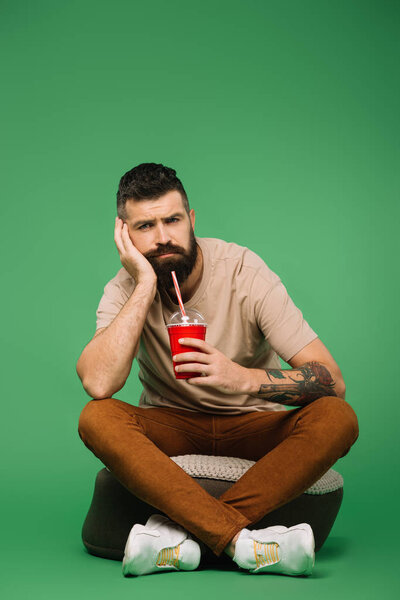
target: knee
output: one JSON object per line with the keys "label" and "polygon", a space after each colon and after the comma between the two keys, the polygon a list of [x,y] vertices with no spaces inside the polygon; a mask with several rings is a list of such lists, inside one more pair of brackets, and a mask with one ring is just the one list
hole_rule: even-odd
{"label": "knee", "polygon": [[346,429],[350,438],[351,445],[355,443],[355,442],[359,436],[359,425],[357,416],[354,410],[348,402],[341,398],[336,398],[339,400],[341,417],[345,425],[343,425]]}
{"label": "knee", "polygon": [[99,400],[92,399],[86,404],[80,414],[78,425],[78,432],[81,439],[85,442],[91,432],[98,430],[101,426],[101,422],[109,413],[110,408],[114,402],[114,398],[107,398]]}
{"label": "knee", "polygon": [[327,424],[338,431],[345,436],[350,447],[356,441],[359,435],[359,425],[357,416],[354,410],[348,402],[342,398],[334,396],[319,398],[320,403],[323,407],[323,411],[327,419]]}

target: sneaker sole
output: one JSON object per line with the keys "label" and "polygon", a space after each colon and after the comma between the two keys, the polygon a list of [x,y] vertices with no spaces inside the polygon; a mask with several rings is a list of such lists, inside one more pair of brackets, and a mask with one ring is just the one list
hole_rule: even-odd
{"label": "sneaker sole", "polygon": [[307,536],[304,542],[304,547],[305,551],[308,556],[307,564],[304,570],[297,573],[293,573],[294,576],[298,576],[302,575],[306,576],[311,575],[315,564],[315,541],[313,531],[311,527],[308,523],[302,523],[289,529],[295,530],[296,529],[300,529],[307,533]]}
{"label": "sneaker sole", "polygon": [[124,556],[122,562],[122,573],[124,576],[131,575],[137,576],[166,571],[187,571],[197,569],[200,563],[201,556],[200,547],[194,540],[186,538],[181,544],[181,549],[178,563],[179,567],[169,564],[157,564],[158,550],[153,551],[154,561],[150,558],[150,564],[144,564],[142,554],[145,548],[145,553],[150,552],[146,548],[146,536],[151,543],[151,538],[160,537],[151,535],[151,530],[145,533],[143,525],[136,525],[132,528],[125,546]]}
{"label": "sneaker sole", "polygon": [[297,572],[282,569],[279,562],[274,565],[259,569],[254,573],[261,574],[266,572],[293,576],[307,576],[311,575],[315,564],[315,541],[313,531],[311,527],[308,523],[302,523],[296,526],[288,527],[283,526],[269,527],[268,529],[276,531],[278,533],[287,533],[288,531],[301,530],[306,534],[304,541],[304,550],[307,556],[307,560],[305,568]]}

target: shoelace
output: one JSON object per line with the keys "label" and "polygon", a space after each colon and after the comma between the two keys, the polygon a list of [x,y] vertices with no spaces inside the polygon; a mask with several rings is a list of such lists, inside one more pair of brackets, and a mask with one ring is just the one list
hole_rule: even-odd
{"label": "shoelace", "polygon": [[256,563],[256,568],[263,566],[275,564],[275,563],[279,562],[280,558],[278,551],[279,543],[264,543],[253,541],[254,547],[254,552]]}
{"label": "shoelace", "polygon": [[181,545],[180,544],[176,546],[168,548],[164,548],[159,552],[156,563],[157,566],[173,566],[179,569],[179,561],[178,559]]}

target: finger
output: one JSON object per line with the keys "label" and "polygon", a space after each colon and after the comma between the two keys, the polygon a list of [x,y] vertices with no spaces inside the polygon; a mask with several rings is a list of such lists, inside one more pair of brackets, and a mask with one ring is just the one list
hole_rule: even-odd
{"label": "finger", "polygon": [[130,250],[132,243],[129,236],[128,230],[128,226],[125,222],[122,227],[121,233],[121,237],[126,253]]}
{"label": "finger", "polygon": [[210,363],[210,359],[208,354],[203,353],[191,352],[187,352],[185,353],[181,353],[173,356],[172,359],[176,362],[187,361],[191,360],[192,361],[206,363]]}
{"label": "finger", "polygon": [[211,386],[210,377],[205,376],[207,377],[194,377],[186,379],[185,381],[191,384],[200,385],[206,385]]}
{"label": "finger", "polygon": [[215,349],[215,348],[203,340],[202,339],[194,338],[179,338],[179,343],[183,345],[187,345],[191,346],[198,347],[202,350],[207,353],[212,353]]}
{"label": "finger", "polygon": [[119,254],[121,255],[125,253],[124,245],[123,245],[121,237],[121,222],[120,220],[116,222],[114,233],[114,240],[118,250]]}
{"label": "finger", "polygon": [[185,363],[174,367],[177,372],[197,372],[201,373],[206,372],[205,370],[205,366],[197,363]]}
{"label": "finger", "polygon": [[120,233],[122,227],[123,221],[117,217],[115,221],[115,225],[114,232],[116,232]]}

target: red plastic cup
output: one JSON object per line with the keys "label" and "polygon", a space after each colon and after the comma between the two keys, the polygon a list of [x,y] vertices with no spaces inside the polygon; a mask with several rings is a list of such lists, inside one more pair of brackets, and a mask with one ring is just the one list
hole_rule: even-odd
{"label": "red plastic cup", "polygon": [[[181,313],[174,313],[170,319],[171,323],[167,325],[170,342],[171,356],[186,352],[201,352],[198,347],[180,344],[178,340],[181,338],[193,338],[205,340],[207,326],[201,314],[193,309],[189,309],[185,311],[189,318],[187,323],[177,322],[175,321],[182,321],[182,317]],[[173,362],[173,366],[176,379],[187,379],[193,377],[197,377],[201,376],[201,372],[176,372],[175,367],[180,364],[184,364],[184,361]]]}

